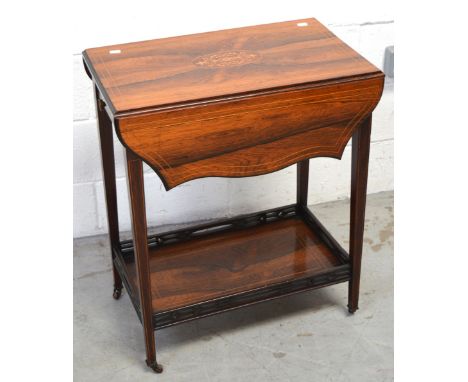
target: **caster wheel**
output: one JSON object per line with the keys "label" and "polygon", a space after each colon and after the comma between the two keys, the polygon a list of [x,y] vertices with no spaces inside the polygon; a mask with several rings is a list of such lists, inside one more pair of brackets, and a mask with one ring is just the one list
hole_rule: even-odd
{"label": "caster wheel", "polygon": [[114,288],[113,297],[116,301],[117,300],[120,298],[122,290],[122,288]]}
{"label": "caster wheel", "polygon": [[156,361],[152,363],[150,363],[147,361],[146,360],[147,365],[156,373],[161,373],[163,372],[163,368],[162,365],[158,364]]}
{"label": "caster wheel", "polygon": [[357,310],[359,308],[355,307],[357,308],[352,308],[349,306],[348,305],[348,310],[350,314],[354,314]]}

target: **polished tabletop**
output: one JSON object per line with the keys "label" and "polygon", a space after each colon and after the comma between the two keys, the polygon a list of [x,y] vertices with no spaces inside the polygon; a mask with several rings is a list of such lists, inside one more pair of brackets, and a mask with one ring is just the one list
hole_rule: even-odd
{"label": "polished tabletop", "polygon": [[82,53],[86,64],[113,113],[131,112],[136,110],[155,109],[178,105],[185,105],[191,102],[210,101],[229,96],[247,96],[260,92],[299,86],[315,86],[320,83],[378,74],[379,70],[338,38],[317,20],[313,18],[269,24],[131,43],[88,49]]}

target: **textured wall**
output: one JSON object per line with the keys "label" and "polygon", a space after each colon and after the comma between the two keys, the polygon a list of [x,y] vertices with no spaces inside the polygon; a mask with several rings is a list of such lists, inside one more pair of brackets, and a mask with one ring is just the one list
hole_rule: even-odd
{"label": "textured wall", "polygon": [[[257,177],[238,179],[209,178],[192,181],[165,192],[159,179],[149,168],[145,168],[148,225],[165,225],[228,216],[249,211],[263,209],[294,202],[295,196],[295,165],[275,173]],[[125,41],[97,38],[88,46],[76,46],[76,53],[73,57],[74,85],[74,237],[102,234],[107,231],[106,216],[96,123],[91,84],[83,69],[80,50],[88,47]],[[393,189],[393,82],[387,82],[381,101],[374,113],[368,192],[372,193]],[[385,48],[393,43],[393,21],[365,15],[353,22],[347,22],[343,16],[328,25],[325,17],[317,17],[343,40],[377,66],[382,68]],[[348,145],[341,161],[325,158],[311,160],[310,173],[309,199],[311,204],[349,197],[350,169],[350,146]],[[122,147],[116,138],[116,167],[121,231],[130,230],[129,212]],[[157,32],[152,37],[161,37]],[[86,36],[85,41],[93,40]]]}

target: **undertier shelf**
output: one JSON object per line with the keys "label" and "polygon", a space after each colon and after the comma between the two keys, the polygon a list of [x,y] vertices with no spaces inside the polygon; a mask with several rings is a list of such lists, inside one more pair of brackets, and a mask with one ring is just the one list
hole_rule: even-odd
{"label": "undertier shelf", "polygon": [[[177,323],[293,293],[349,280],[350,270],[348,256],[345,252],[307,208],[293,205],[190,228],[148,237],[153,315],[153,325],[155,329],[172,325]],[[122,241],[120,250],[116,251],[115,261],[135,308],[139,315],[138,286],[132,241]]]}

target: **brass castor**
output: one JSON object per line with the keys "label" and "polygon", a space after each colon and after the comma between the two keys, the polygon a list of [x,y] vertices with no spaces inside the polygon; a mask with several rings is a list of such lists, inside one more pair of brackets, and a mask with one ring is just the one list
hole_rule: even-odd
{"label": "brass castor", "polygon": [[354,314],[358,309],[358,307],[351,307],[349,304],[348,306],[348,310],[350,314]]}
{"label": "brass castor", "polygon": [[151,368],[155,373],[162,373],[163,371],[163,367],[155,361],[150,363],[151,362],[146,361],[147,366]]}
{"label": "brass castor", "polygon": [[121,286],[120,288],[114,288],[113,297],[116,301],[117,300],[120,298],[122,290]]}

